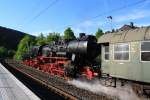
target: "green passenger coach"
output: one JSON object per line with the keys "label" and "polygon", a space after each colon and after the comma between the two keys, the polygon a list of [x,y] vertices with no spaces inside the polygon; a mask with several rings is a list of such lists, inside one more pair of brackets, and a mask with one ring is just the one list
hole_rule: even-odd
{"label": "green passenger coach", "polygon": [[124,79],[136,81],[150,83],[150,27],[130,27],[126,25],[120,29],[114,32],[112,32],[106,33],[99,38],[98,43],[102,44],[101,45],[102,50],[101,51],[101,57],[102,55],[101,64],[102,72],[107,74],[113,77],[122,78]]}

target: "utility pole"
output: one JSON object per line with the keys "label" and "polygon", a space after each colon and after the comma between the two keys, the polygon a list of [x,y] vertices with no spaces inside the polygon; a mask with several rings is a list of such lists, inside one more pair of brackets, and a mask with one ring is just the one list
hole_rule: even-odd
{"label": "utility pole", "polygon": [[111,16],[106,17],[110,20],[111,30],[112,31],[113,30],[112,25],[112,16]]}

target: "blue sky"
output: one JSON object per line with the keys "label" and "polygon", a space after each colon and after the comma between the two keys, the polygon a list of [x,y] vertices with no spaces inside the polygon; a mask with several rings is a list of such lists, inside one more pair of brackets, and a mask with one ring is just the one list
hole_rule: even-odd
{"label": "blue sky", "polygon": [[[111,29],[110,21],[107,18],[107,16],[111,16],[113,17],[112,24],[115,29],[120,27],[124,24],[129,24],[131,21],[135,23],[135,25],[140,26],[146,26],[150,25],[150,0],[143,0],[143,2],[136,5],[129,6],[123,9],[118,9],[119,8],[142,0],[59,0],[53,5],[43,13],[35,19],[33,21],[32,19],[50,4],[56,0],[1,0],[0,3],[0,26],[2,26],[14,29],[28,33],[33,35],[37,35],[41,32],[45,33],[43,34],[47,34],[50,32],[58,32],[62,34],[64,30],[68,27],[72,28],[77,37],[80,32],[84,32],[90,34],[95,34],[95,33],[99,27],[100,28],[105,31],[107,31]],[[101,14],[102,15],[98,17],[91,20],[91,18]],[[114,9],[117,9],[116,11],[108,12],[110,11]]]}

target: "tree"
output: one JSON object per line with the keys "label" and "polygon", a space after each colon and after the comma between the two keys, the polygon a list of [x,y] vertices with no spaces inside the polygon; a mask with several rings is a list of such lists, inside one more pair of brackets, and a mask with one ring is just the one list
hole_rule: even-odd
{"label": "tree", "polygon": [[54,33],[50,33],[47,37],[47,43],[51,43],[50,42],[59,40],[61,37],[59,33],[53,32]]}
{"label": "tree", "polygon": [[64,32],[64,39],[75,39],[77,37],[75,37],[74,33],[70,27],[68,27]]}
{"label": "tree", "polygon": [[103,32],[99,27],[97,31],[96,33],[96,35],[95,33],[97,40],[102,34],[103,36]]}
{"label": "tree", "polygon": [[24,36],[24,37],[20,42],[18,46],[18,48],[14,57],[15,59],[20,60],[21,60],[23,56],[29,49],[30,48],[34,45],[35,42],[33,41],[35,41],[34,38],[28,35]]}
{"label": "tree", "polygon": [[7,55],[7,49],[4,47],[0,47],[0,58],[6,57]]}
{"label": "tree", "polygon": [[[95,33],[97,40],[102,34],[103,36],[103,32],[102,29],[98,28],[97,32]],[[101,53],[97,58],[98,63],[100,64],[101,62]]]}
{"label": "tree", "polygon": [[42,33],[36,38],[36,45],[42,45],[46,44],[46,39]]}
{"label": "tree", "polygon": [[8,52],[8,57],[12,58],[15,54],[15,50],[8,50],[7,54]]}

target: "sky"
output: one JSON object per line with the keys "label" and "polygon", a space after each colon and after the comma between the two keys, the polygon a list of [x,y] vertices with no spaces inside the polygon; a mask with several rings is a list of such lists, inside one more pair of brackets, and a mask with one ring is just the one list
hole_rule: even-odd
{"label": "sky", "polygon": [[[89,34],[95,34],[98,28],[101,28],[104,32],[107,31],[111,30],[111,23],[110,19],[106,18],[109,16],[112,16],[112,28],[116,29],[124,25],[124,24],[128,24],[133,21],[136,26],[149,26],[150,24],[150,0],[0,0],[0,26],[6,27],[24,32],[30,34],[38,36],[41,32],[45,35],[52,32],[59,32],[62,36],[64,31],[67,27],[71,27],[77,37],[81,32],[83,32]],[[141,3],[136,3],[139,2]]]}

